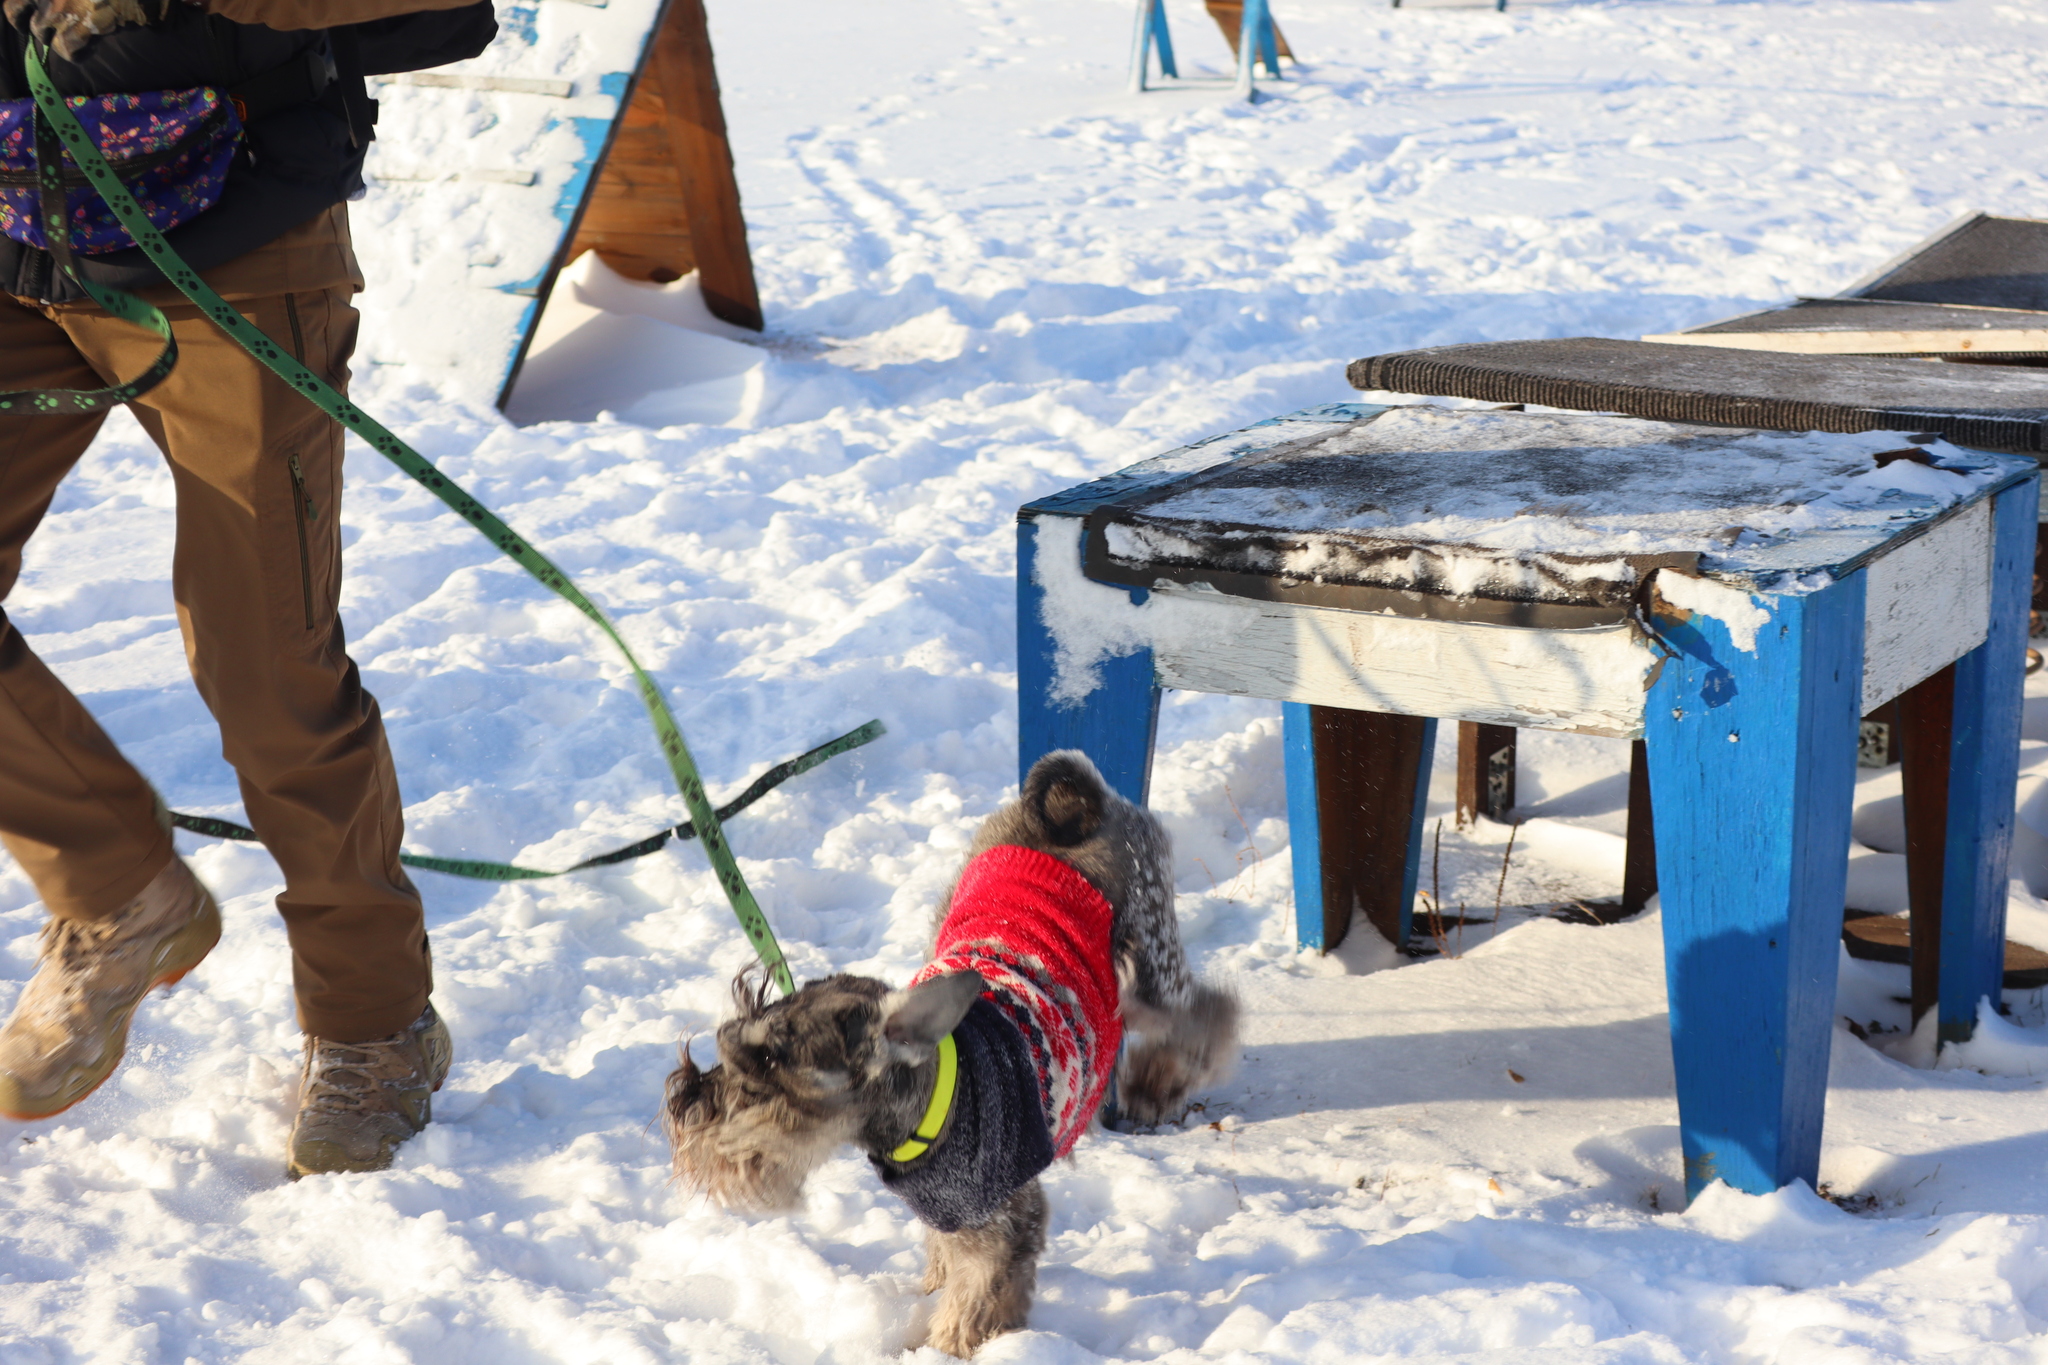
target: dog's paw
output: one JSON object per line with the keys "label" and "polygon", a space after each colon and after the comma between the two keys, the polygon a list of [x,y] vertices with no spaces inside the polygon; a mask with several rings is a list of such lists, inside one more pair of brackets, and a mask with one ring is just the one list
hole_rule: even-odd
{"label": "dog's paw", "polygon": [[1023,1320],[1007,1321],[1000,1313],[988,1311],[986,1306],[963,1312],[952,1312],[953,1304],[943,1304],[933,1318],[926,1344],[944,1353],[963,1360],[971,1358],[980,1347],[992,1338],[1022,1328]]}

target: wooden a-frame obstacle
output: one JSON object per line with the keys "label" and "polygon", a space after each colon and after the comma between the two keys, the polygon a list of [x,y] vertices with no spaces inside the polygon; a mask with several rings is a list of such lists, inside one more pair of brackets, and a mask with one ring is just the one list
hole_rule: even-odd
{"label": "wooden a-frame obstacle", "polygon": [[705,305],[719,319],[757,332],[764,327],[702,0],[665,0],[647,40],[622,101],[544,277],[498,397],[501,409],[512,393],[542,310],[560,272],[586,251],[595,251],[607,266],[625,277],[664,285],[697,270]]}

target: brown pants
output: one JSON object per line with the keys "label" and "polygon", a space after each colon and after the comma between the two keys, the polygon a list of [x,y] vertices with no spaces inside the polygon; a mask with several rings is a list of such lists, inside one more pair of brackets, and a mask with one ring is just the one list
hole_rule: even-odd
{"label": "brown pants", "polygon": [[[341,428],[252,359],[192,307],[161,290],[150,297],[170,318],[180,351],[175,372],[130,407],[171,466],[177,496],[173,591],[191,672],[222,733],[224,755],[236,770],[249,821],[283,869],[287,888],[276,902],[289,931],[300,1025],[319,1038],[356,1042],[396,1032],[422,1013],[432,983],[420,899],[397,860],[402,834],[400,798],[377,705],[361,684],[339,622]],[[53,916],[104,918],[134,896],[173,856],[151,786],[0,614],[0,839],[25,868]],[[206,276],[262,330],[342,388],[358,322],[349,298],[361,284],[339,207]],[[85,303],[49,308],[0,292],[0,390],[95,387],[140,373],[161,349],[158,337]],[[100,415],[0,415],[0,599],[14,587],[27,540],[104,420]]]}

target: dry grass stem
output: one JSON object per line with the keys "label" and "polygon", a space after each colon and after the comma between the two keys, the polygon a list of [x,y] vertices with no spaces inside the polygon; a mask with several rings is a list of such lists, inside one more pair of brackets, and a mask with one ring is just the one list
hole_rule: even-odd
{"label": "dry grass stem", "polygon": [[[1252,856],[1252,891],[1255,896],[1257,892],[1257,873],[1262,864],[1262,854],[1257,848],[1251,831],[1230,789],[1227,781],[1224,786],[1226,798],[1246,837],[1246,849]],[[1240,852],[1237,859],[1240,876],[1244,869],[1244,854]]]}
{"label": "dry grass stem", "polygon": [[1496,900],[1492,923],[1497,928],[1501,912],[1506,878],[1515,841],[1521,821],[1517,820],[1511,827],[1511,831],[1504,852],[1500,875],[1497,883]]}

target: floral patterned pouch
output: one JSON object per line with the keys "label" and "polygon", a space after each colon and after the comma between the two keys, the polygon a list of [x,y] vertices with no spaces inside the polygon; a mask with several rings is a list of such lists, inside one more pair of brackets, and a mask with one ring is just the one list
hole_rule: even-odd
{"label": "floral patterned pouch", "polygon": [[[211,86],[190,89],[73,97],[65,100],[157,229],[167,230],[195,217],[217,202],[241,136],[241,123],[231,102]],[[34,103],[30,99],[0,101],[0,233],[30,246],[47,248],[35,164]],[[71,250],[83,254],[100,254],[134,246],[134,241],[68,155],[63,168]]]}

